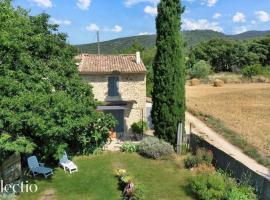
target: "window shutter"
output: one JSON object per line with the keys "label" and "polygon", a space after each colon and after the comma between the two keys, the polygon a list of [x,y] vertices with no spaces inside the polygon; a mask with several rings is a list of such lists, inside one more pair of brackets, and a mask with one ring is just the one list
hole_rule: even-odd
{"label": "window shutter", "polygon": [[109,96],[117,96],[119,95],[118,90],[119,89],[118,86],[119,78],[117,77],[109,77],[108,80],[108,92]]}

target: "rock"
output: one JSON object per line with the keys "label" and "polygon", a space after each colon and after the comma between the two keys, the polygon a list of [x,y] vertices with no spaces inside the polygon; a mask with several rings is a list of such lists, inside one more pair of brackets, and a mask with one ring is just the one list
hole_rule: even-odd
{"label": "rock", "polygon": [[191,87],[192,86],[196,86],[200,84],[200,80],[195,78],[193,78],[190,82]]}
{"label": "rock", "polygon": [[224,86],[224,82],[222,80],[218,79],[217,78],[214,82],[214,87],[220,87]]}

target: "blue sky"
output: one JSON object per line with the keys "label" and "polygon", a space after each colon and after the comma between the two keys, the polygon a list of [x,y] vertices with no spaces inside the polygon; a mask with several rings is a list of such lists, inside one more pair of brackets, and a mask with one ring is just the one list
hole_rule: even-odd
{"label": "blue sky", "polygon": [[[155,33],[155,19],[157,12],[156,7],[159,0],[13,0],[13,4],[30,10],[32,15],[36,15],[42,12],[45,12],[51,15],[51,23],[56,23],[60,25],[60,31],[67,33],[69,37],[68,40],[71,44],[79,44],[95,42],[96,39],[95,32],[100,29],[100,36],[102,41],[121,37],[145,34],[151,34]],[[183,4],[186,8],[186,11],[182,17],[182,29],[186,30],[205,29],[210,29],[230,34],[240,33],[249,30],[270,30],[270,0],[183,0]]]}

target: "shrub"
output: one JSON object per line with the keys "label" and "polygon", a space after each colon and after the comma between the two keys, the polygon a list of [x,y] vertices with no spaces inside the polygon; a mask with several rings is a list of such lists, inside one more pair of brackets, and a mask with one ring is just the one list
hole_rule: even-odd
{"label": "shrub", "polygon": [[213,158],[213,153],[209,150],[207,150],[203,148],[199,148],[196,152],[196,157],[198,165],[200,163],[204,163],[210,165],[212,164]]}
{"label": "shrub", "polygon": [[137,151],[137,145],[129,141],[130,142],[125,142],[121,147],[121,149],[123,152],[132,153]]}
{"label": "shrub", "polygon": [[0,196],[0,200],[16,200],[17,199],[15,194],[13,193],[1,193]]}
{"label": "shrub", "polygon": [[257,200],[257,197],[255,193],[254,194],[254,189],[247,185],[241,185],[237,187],[236,183],[235,185],[227,194],[227,200]]}
{"label": "shrub", "polygon": [[143,187],[141,185],[137,184],[136,184],[132,199],[133,200],[142,200],[146,199],[144,193]]}
{"label": "shrub", "polygon": [[93,150],[93,155],[101,155],[103,153],[103,149],[101,148],[97,148]]}
{"label": "shrub", "polygon": [[213,154],[212,152],[207,150],[203,148],[199,148],[196,152],[196,154],[195,155],[191,155],[187,156],[184,162],[186,168],[190,168],[198,166],[200,164],[202,164],[211,165],[213,161]]}
{"label": "shrub", "polygon": [[191,191],[195,194],[198,199],[203,200],[257,200],[257,197],[253,190],[250,186],[243,184],[238,185],[235,180],[231,178],[225,174],[219,173],[215,172],[217,173],[202,173],[198,175],[191,178],[190,181],[190,185]]}
{"label": "shrub", "polygon": [[191,155],[188,155],[184,160],[184,164],[186,168],[192,168],[198,165],[196,157]]}
{"label": "shrub", "polygon": [[188,75],[189,73],[190,78],[207,78],[208,76],[211,72],[211,65],[206,62],[207,61],[201,60],[197,62],[193,67],[188,70]]}
{"label": "shrub", "polygon": [[215,167],[211,165],[205,164],[199,164],[195,167],[197,168],[194,168],[193,173],[196,174],[207,173],[212,174],[216,172]]}
{"label": "shrub", "polygon": [[251,79],[253,77],[262,73],[263,70],[261,65],[260,64],[257,64],[253,65],[247,66],[243,68],[242,73],[243,76]]}
{"label": "shrub", "polygon": [[141,121],[134,123],[131,125],[132,131],[133,133],[142,134],[148,129],[147,123],[146,122],[141,120]]}
{"label": "shrub", "polygon": [[192,191],[197,197],[198,199],[205,200],[223,200],[227,190],[225,182],[225,178],[223,175],[219,174],[214,174],[214,175],[206,173],[204,173],[199,175],[192,178],[190,183],[190,187]]}
{"label": "shrub", "polygon": [[139,145],[138,146],[138,151],[141,155],[149,158],[158,159],[164,159],[172,157],[172,156],[175,152],[174,151],[173,146],[163,140],[161,140],[155,137],[148,137],[144,139],[143,139]]}

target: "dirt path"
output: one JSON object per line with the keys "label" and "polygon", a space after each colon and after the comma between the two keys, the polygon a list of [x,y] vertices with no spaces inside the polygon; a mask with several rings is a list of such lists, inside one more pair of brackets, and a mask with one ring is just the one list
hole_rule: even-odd
{"label": "dirt path", "polygon": [[40,199],[41,200],[55,200],[55,190],[53,189],[47,189],[44,193]]}
{"label": "dirt path", "polygon": [[189,124],[192,123],[193,125],[193,132],[198,135],[203,136],[205,140],[209,142],[211,144],[230,155],[237,160],[242,163],[250,169],[259,174],[263,176],[270,181],[270,170],[267,168],[259,164],[254,160],[246,155],[238,148],[233,145],[227,141],[221,136],[213,130],[210,128],[203,122],[199,119],[195,117],[191,114],[187,112],[186,115],[186,123],[188,133],[189,131]]}

